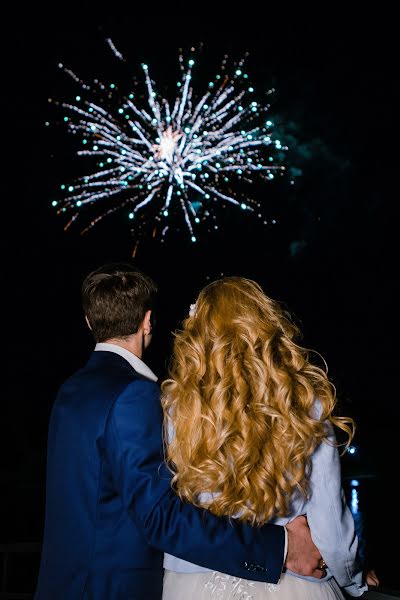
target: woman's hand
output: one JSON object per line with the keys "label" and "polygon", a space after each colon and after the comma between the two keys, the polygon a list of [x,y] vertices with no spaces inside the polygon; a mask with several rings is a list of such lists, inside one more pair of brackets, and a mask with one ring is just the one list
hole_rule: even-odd
{"label": "woman's hand", "polygon": [[377,587],[379,586],[379,580],[374,570],[373,571],[372,569],[367,571],[366,575],[365,580],[368,586]]}

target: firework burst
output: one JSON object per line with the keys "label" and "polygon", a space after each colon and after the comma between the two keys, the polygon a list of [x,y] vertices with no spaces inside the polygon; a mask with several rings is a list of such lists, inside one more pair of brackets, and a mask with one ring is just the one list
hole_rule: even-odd
{"label": "firework burst", "polygon": [[[149,233],[163,238],[169,230],[179,230],[183,224],[192,242],[196,242],[200,223],[216,220],[215,214],[219,206],[230,204],[241,210],[254,212],[262,218],[262,207],[243,187],[257,180],[270,181],[285,168],[278,158],[286,148],[272,134],[273,124],[269,116],[270,106],[268,97],[275,90],[269,90],[263,100],[259,101],[244,69],[244,58],[231,66],[232,73],[228,74],[227,56],[222,62],[216,75],[203,94],[195,94],[192,86],[193,56],[185,61],[181,51],[179,58],[181,77],[177,84],[178,92],[173,102],[158,94],[147,65],[143,63],[144,93],[123,95],[116,84],[107,85],[96,80],[89,85],[64,66],[59,65],[79,85],[80,91],[73,103],[57,103],[65,112],[64,120],[70,132],[81,137],[82,147],[76,153],[92,161],[90,173],[61,186],[62,194],[53,204],[59,213],[70,213],[66,229],[89,207],[94,214],[82,234],[114,211],[125,210],[136,242]],[[111,41],[107,40],[116,58],[124,60]]]}

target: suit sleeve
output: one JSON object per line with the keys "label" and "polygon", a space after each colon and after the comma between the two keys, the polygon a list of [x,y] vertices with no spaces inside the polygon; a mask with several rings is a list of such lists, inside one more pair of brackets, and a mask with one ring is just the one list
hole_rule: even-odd
{"label": "suit sleeve", "polygon": [[340,459],[332,426],[327,424],[329,435],[328,440],[320,445],[313,457],[312,472],[310,480],[310,489],[311,495],[307,511],[307,516],[313,540],[338,584],[351,596],[360,596],[369,588],[364,584],[362,567],[358,552],[358,538],[356,534],[354,518],[347,503],[341,483],[341,474]]}
{"label": "suit sleeve", "polygon": [[104,442],[105,453],[115,476],[115,483],[125,505],[137,527],[142,530],[149,545],[193,563],[238,577],[273,583],[279,582],[284,560],[285,532],[282,526],[268,525],[258,528],[242,524],[231,519],[216,517],[209,512],[181,501],[171,488],[171,476],[163,461],[162,436],[162,413],[159,387],[149,380],[135,380],[117,398],[107,423]]}

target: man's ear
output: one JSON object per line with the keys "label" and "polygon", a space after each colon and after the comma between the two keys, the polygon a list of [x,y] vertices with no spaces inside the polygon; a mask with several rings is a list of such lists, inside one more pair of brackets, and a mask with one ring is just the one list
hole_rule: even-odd
{"label": "man's ear", "polygon": [[151,319],[152,311],[149,309],[145,314],[143,322],[143,330],[145,334],[150,334],[152,329]]}
{"label": "man's ear", "polygon": [[87,316],[85,314],[85,319],[88,326],[91,331],[92,329],[92,328]]}

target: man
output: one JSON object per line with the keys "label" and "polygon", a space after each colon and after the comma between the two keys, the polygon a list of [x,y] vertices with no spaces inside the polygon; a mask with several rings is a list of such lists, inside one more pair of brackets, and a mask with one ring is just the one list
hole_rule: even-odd
{"label": "man", "polygon": [[156,377],[141,359],[151,340],[156,286],[152,280],[129,265],[103,266],[87,276],[82,287],[82,302],[87,322],[97,343],[95,349],[86,366],[70,377],[61,387],[52,410],[49,428],[45,527],[41,562],[35,600],[132,600],[136,599],[159,600],[162,594],[163,552],[168,552],[194,563],[240,577],[273,583],[278,581],[286,558],[286,566],[300,574],[320,577],[325,573],[318,569],[320,554],[314,545],[303,517],[286,528],[270,525],[254,528],[214,516],[208,512],[181,502],[171,488],[171,476],[163,461],[162,434],[162,414]]}

